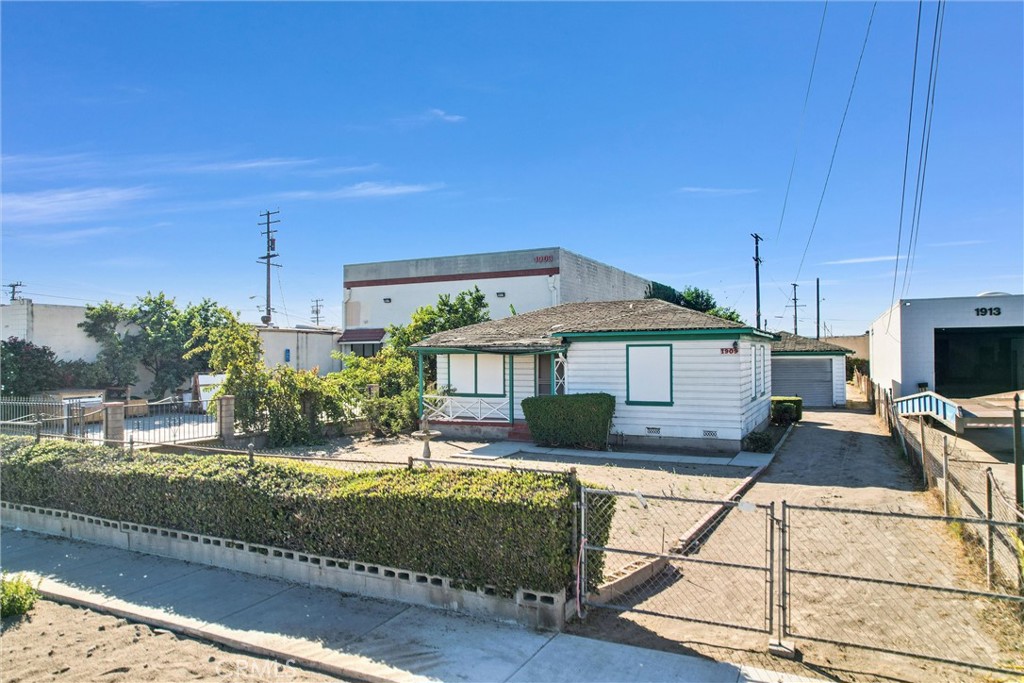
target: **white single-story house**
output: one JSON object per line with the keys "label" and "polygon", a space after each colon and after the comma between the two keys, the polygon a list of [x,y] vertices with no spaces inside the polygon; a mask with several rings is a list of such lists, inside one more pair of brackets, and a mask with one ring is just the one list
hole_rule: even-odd
{"label": "white single-story house", "polygon": [[852,350],[827,342],[779,331],[778,339],[772,343],[772,389],[775,396],[799,396],[803,398],[803,405],[810,407],[846,406],[846,356],[854,354]]}
{"label": "white single-story house", "polygon": [[[767,423],[772,390],[770,333],[655,299],[640,300],[570,303],[439,333],[411,346],[419,356],[421,414],[446,435],[506,438],[527,434],[521,403],[524,398],[538,395],[603,392],[615,396],[616,403],[611,430],[613,443],[721,452],[738,451],[743,436]],[[436,357],[437,387],[426,387],[423,380],[424,362]]]}

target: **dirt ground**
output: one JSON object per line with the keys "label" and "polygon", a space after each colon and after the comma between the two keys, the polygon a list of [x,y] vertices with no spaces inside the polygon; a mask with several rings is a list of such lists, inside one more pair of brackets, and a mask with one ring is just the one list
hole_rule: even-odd
{"label": "dirt ground", "polygon": [[300,668],[290,663],[249,656],[214,645],[89,610],[40,600],[27,616],[4,619],[0,642],[0,678],[6,683],[33,683],[37,681],[156,681],[166,683],[196,680],[214,680],[227,682],[258,681],[286,682],[297,681],[333,681],[338,679]]}
{"label": "dirt ground", "polygon": [[[985,600],[906,588],[792,574],[789,622],[793,633],[897,649],[907,648],[938,656],[1006,666],[1024,665],[1021,627]],[[790,504],[938,514],[933,494],[918,490],[917,483],[872,414],[845,410],[807,410],[773,463],[743,499],[751,503],[775,503],[777,516],[784,500]],[[944,524],[897,518],[791,510],[789,567],[984,590],[978,570],[967,560],[962,545]],[[968,671],[924,660],[797,639],[805,663],[791,663],[764,655],[769,635],[645,614],[594,609],[576,632],[588,636],[721,659],[810,676],[854,681],[869,680],[931,681],[940,680],[1003,680],[1006,676]],[[663,574],[659,583],[633,595],[628,607],[750,627],[766,625],[765,571],[679,562],[676,568]],[[766,567],[765,545],[752,538],[753,518],[736,512],[726,517],[695,556],[696,560]]]}

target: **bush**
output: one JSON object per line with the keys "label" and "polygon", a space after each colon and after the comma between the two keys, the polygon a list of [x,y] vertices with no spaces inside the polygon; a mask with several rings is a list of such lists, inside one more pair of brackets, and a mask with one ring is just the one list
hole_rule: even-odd
{"label": "bush", "polygon": [[5,618],[24,614],[31,610],[40,595],[36,588],[22,574],[10,577],[5,573],[0,576],[0,617]]}
{"label": "bush", "polygon": [[[773,423],[778,424],[788,424],[794,421],[800,421],[802,418],[802,398],[798,396],[785,397],[775,396],[771,396],[771,418]],[[788,417],[788,421],[782,422],[781,423],[779,413],[781,409]],[[792,408],[780,408],[784,404],[789,404]]]}
{"label": "bush", "polygon": [[853,381],[855,370],[859,370],[860,373],[864,375],[869,375],[870,371],[869,362],[867,359],[846,356],[846,381]]}
{"label": "bush", "polygon": [[615,405],[615,397],[604,393],[536,396],[523,399],[522,408],[533,439],[538,445],[603,450],[607,448],[608,436]]}
{"label": "bush", "polygon": [[[0,437],[0,472],[3,500],[307,552],[452,577],[477,586],[492,585],[508,596],[518,587],[554,592],[571,584],[574,574],[573,505],[578,499],[578,483],[570,475],[450,468],[350,472],[302,463],[258,458],[250,469],[245,456],[163,455],[137,452],[134,458],[117,449],[57,441],[37,443],[25,438]],[[608,536],[610,517],[590,522],[591,543],[603,546]],[[600,562],[591,565],[595,582],[600,580]]]}
{"label": "bush", "polygon": [[386,397],[368,397],[362,403],[362,408],[371,430],[375,434],[379,436],[393,436],[406,431],[416,425],[418,408],[418,391],[410,390],[396,396]]}
{"label": "bush", "polygon": [[745,451],[760,453],[767,453],[771,452],[774,445],[772,437],[770,433],[763,431],[754,431],[747,434],[742,441],[742,449]]}

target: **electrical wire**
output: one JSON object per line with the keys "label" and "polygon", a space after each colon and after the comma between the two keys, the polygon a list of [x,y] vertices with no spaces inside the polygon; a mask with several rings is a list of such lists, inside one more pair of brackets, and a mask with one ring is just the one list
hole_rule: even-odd
{"label": "electrical wire", "polygon": [[922,141],[922,149],[919,157],[918,188],[915,196],[914,215],[912,219],[910,242],[908,246],[908,256],[904,268],[904,281],[900,297],[905,297],[909,289],[920,229],[920,218],[923,205],[928,155],[930,144],[931,129],[934,118],[934,104],[938,73],[946,0],[939,0],[937,8],[935,28],[933,39],[933,52],[929,80],[928,99],[926,103],[925,120]]}
{"label": "electrical wire", "polygon": [[825,180],[815,215],[794,281],[798,281],[818,221],[837,153],[843,131],[854,93],[859,73],[868,42],[874,17],[878,2],[875,0],[870,13],[862,46],[852,81],[850,90],[838,131]]}
{"label": "electrical wire", "polygon": [[895,298],[900,261],[899,257],[901,246],[906,194],[906,185],[908,173],[910,144],[912,135],[912,129],[914,106],[916,91],[916,78],[921,29],[921,22],[923,7],[923,0],[919,0],[911,85],[909,111],[907,127],[900,208],[898,226],[896,253],[897,257],[894,266],[893,281],[889,313],[887,321],[887,330],[891,321],[892,313],[892,307],[895,302]]}
{"label": "electrical wire", "polygon": [[808,82],[798,128],[796,144],[791,166],[775,241],[778,241],[783,224],[798,156],[809,98],[811,92],[816,63],[819,52],[828,5],[828,1],[826,0],[822,14]]}

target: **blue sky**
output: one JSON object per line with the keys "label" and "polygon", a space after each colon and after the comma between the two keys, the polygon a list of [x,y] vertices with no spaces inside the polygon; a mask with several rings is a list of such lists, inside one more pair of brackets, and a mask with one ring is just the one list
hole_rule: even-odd
{"label": "blue sky", "polygon": [[[183,303],[209,296],[255,320],[264,287],[258,213],[279,208],[281,260],[273,284],[278,323],[308,322],[310,299],[323,298],[328,322],[340,324],[343,263],[558,245],[673,286],[700,286],[754,320],[753,231],[762,234],[762,310],[771,329],[792,329],[791,282],[799,282],[801,333],[814,331],[814,277],[822,278],[822,319],[835,333],[860,333],[889,305],[897,266],[897,298],[902,294],[909,219],[904,220],[900,261],[896,253],[918,3],[878,3],[817,224],[809,237],[873,5],[859,2],[829,4],[805,118],[800,120],[823,7],[822,3],[486,4],[223,3],[2,3],[2,282],[20,280],[36,302],[132,301],[140,293],[163,290]],[[963,296],[993,290],[1021,293],[1024,276],[1024,14],[1021,3],[950,3],[946,8],[919,234],[905,296]],[[906,212],[912,204],[936,4],[924,4]],[[798,154],[784,221],[779,223],[797,142]]]}

